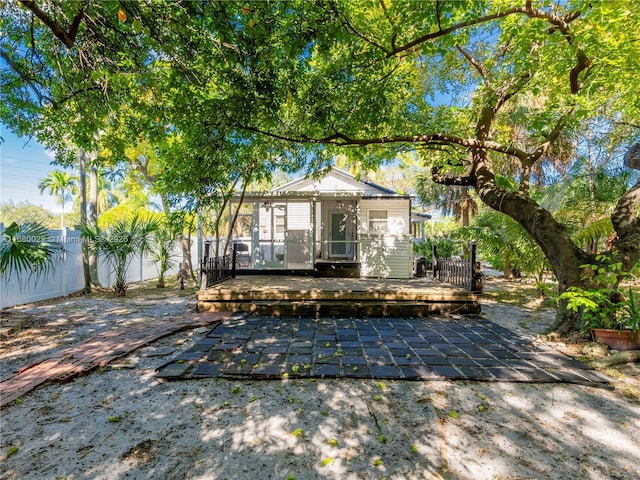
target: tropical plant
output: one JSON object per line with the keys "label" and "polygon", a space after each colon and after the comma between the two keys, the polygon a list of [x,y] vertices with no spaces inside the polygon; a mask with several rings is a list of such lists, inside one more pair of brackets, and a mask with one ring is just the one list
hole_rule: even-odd
{"label": "tropical plant", "polygon": [[37,281],[41,275],[47,275],[64,253],[64,247],[62,243],[50,241],[49,231],[40,223],[25,223],[21,225],[13,222],[0,233],[0,275],[7,278],[15,271],[19,279],[27,273],[29,279],[35,275]]}
{"label": "tropical plant", "polygon": [[135,255],[143,255],[151,250],[155,233],[159,227],[159,221],[157,217],[144,217],[137,214],[118,220],[105,229],[86,224],[81,224],[81,236],[88,242],[89,249],[101,253],[110,266],[114,275],[113,289],[116,296],[125,296],[129,284],[126,279],[127,270]]}
{"label": "tropical plant", "polygon": [[62,207],[61,222],[61,229],[64,228],[65,203],[71,199],[73,194],[76,190],[76,178],[69,173],[59,170],[54,170],[46,177],[39,181],[38,187],[42,195],[46,189],[51,195],[59,197],[57,198]]}
{"label": "tropical plant", "polygon": [[152,258],[157,264],[158,271],[159,275],[158,279],[157,288],[165,288],[165,278],[166,272],[174,266],[176,262],[176,257],[174,249],[178,241],[182,223],[174,221],[171,216],[163,219],[155,233],[153,245],[150,252]]}
{"label": "tropical plant", "polygon": [[423,172],[414,178],[414,185],[418,199],[423,205],[428,205],[433,206],[440,210],[444,216],[453,214],[456,220],[462,222],[462,226],[469,226],[471,219],[478,214],[478,205],[470,191],[470,188],[466,186],[446,186],[433,182],[430,175]]}
{"label": "tropical plant", "polygon": [[621,280],[628,278],[629,274],[623,271],[621,262],[611,263],[609,258],[605,255],[600,255],[595,259],[600,263],[581,265],[584,270],[583,279],[589,287],[570,287],[559,296],[567,301],[567,308],[579,314],[580,326],[584,332],[594,328],[615,329],[629,329],[635,332],[640,329],[640,311],[631,288],[627,291],[629,296],[625,296],[623,290],[619,287]]}
{"label": "tropical plant", "polygon": [[435,244],[437,256],[441,258],[449,258],[460,252],[463,247],[460,242],[448,236],[439,236],[434,238],[426,238],[423,242],[414,245],[414,252],[426,258],[430,263],[433,252],[433,247]]}
{"label": "tropical plant", "polygon": [[482,257],[486,259],[496,268],[502,269],[506,277],[510,277],[519,272],[534,275],[538,283],[542,283],[544,274],[549,268],[549,264],[540,248],[529,234],[516,222],[511,218],[498,212],[488,210],[477,217],[473,226],[456,230],[456,236],[476,241]]}

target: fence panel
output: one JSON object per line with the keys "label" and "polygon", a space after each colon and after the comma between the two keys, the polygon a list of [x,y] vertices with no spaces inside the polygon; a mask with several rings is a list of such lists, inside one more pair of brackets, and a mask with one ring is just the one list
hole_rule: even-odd
{"label": "fence panel", "polygon": [[463,257],[449,257],[451,258],[438,257],[436,245],[433,246],[433,274],[434,278],[442,282],[459,286],[475,292],[478,288],[477,283],[479,279],[476,262],[476,245],[473,241],[471,244],[470,254],[467,258]]}
{"label": "fence panel", "polygon": [[[37,277],[26,277],[20,281],[15,273],[7,277],[0,278],[0,308],[4,308],[64,296],[81,291],[84,287],[84,277],[82,261],[82,240],[78,231],[66,229],[64,232],[60,230],[49,230],[50,240],[64,243],[66,252],[63,258],[55,264],[47,276]],[[126,279],[129,283],[143,281],[158,277],[157,264],[147,256],[142,258],[138,255],[134,257],[127,271]],[[98,266],[98,276],[100,283],[103,287],[111,287],[114,277],[111,267],[101,255]],[[180,245],[175,245],[174,250],[175,265],[168,271],[166,275],[176,275],[179,270],[179,265],[182,260],[182,251]],[[191,254],[195,260],[196,249],[194,244]]]}
{"label": "fence panel", "polygon": [[80,234],[75,231],[49,230],[49,241],[63,243],[65,247],[65,254],[53,267],[48,275],[39,277],[35,275],[18,277],[15,272],[8,276],[0,279],[0,309],[16,305],[38,301],[67,295],[82,290],[84,283],[82,264],[82,252]]}

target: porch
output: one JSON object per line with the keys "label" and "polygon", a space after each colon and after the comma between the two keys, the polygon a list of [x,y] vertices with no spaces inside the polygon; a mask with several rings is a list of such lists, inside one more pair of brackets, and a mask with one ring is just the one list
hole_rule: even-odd
{"label": "porch", "polygon": [[467,314],[480,313],[479,295],[463,288],[424,278],[404,279],[330,278],[272,275],[242,275],[214,285],[198,293],[198,311],[225,311],[243,312],[268,316],[290,316],[385,317],[424,317],[435,314],[458,313]]}

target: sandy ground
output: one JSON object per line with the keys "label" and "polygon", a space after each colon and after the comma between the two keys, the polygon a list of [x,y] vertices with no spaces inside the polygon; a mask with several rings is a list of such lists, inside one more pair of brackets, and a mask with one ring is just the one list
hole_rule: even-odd
{"label": "sandy ground", "polygon": [[[405,479],[640,479],[640,365],[633,364],[603,371],[612,377],[614,390],[571,385],[455,382],[424,382],[357,380],[309,380],[243,381],[216,379],[168,382],[154,378],[155,369],[172,357],[156,355],[173,349],[176,354],[198,340],[204,333],[182,332],[148,345],[104,369],[67,383],[43,386],[1,411],[0,479]],[[121,324],[180,314],[189,309],[194,299],[171,292],[142,301],[142,291],[132,290],[126,301],[97,297],[74,297],[13,309],[29,315],[28,328],[1,342],[0,359],[3,373]],[[483,304],[484,316],[532,338],[552,320],[553,310],[537,308],[535,301],[521,307],[487,296]],[[559,342],[552,345],[566,353],[578,354],[580,346]],[[487,289],[505,287],[498,281],[488,282]]]}

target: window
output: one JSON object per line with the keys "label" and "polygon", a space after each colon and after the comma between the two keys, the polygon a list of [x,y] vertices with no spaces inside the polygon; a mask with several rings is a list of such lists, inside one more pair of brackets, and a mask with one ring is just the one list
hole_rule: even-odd
{"label": "window", "polygon": [[369,231],[372,232],[386,233],[388,230],[388,210],[369,210],[368,214],[369,216]]}
{"label": "window", "polygon": [[276,215],[275,218],[275,233],[278,234],[284,234],[285,232],[285,216],[283,215]]}

